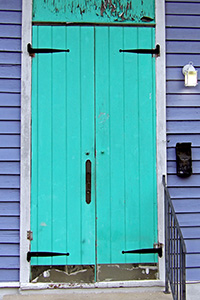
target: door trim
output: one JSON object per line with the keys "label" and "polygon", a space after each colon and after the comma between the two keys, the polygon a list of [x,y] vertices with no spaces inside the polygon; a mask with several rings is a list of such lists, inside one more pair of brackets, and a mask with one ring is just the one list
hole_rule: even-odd
{"label": "door trim", "polygon": [[[26,259],[27,253],[30,249],[30,242],[27,238],[27,233],[30,229],[30,199],[31,177],[31,58],[28,54],[27,49],[27,44],[32,42],[32,0],[22,0],[22,49],[21,82],[21,169],[20,184],[21,188],[20,195],[20,286],[22,287],[29,286],[29,289],[35,287],[35,289],[37,284],[29,284],[30,266]],[[162,175],[166,173],[166,90],[165,86],[166,82],[165,77],[165,69],[166,65],[165,60],[165,0],[155,0],[156,28],[156,43],[160,44],[161,48],[161,53],[160,57],[156,58],[156,107],[157,115],[156,124],[157,156],[157,178],[158,224],[158,238],[159,242],[164,244],[164,192],[162,184]],[[165,259],[163,256],[159,261],[159,280],[155,282],[156,286],[160,281],[164,284]],[[132,282],[133,286],[143,286],[141,282],[136,285]],[[153,285],[152,280],[150,286]]]}

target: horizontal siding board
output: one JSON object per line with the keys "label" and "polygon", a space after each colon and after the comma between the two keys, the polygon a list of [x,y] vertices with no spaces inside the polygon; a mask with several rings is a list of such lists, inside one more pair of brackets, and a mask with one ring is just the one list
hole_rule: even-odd
{"label": "horizontal siding board", "polygon": [[199,281],[200,279],[200,269],[198,268],[193,268],[191,269],[186,269],[186,276],[187,280],[194,281]]}
{"label": "horizontal siding board", "polygon": [[0,64],[0,81],[2,77],[3,78],[20,78],[21,74],[21,66],[19,65],[12,65]]}
{"label": "horizontal siding board", "polygon": [[0,188],[19,188],[20,186],[20,177],[17,175],[0,175]]}
{"label": "horizontal siding board", "polygon": [[[0,202],[0,216],[19,216],[20,209],[19,204],[18,202],[15,203],[11,202],[7,203],[9,202]],[[1,240],[1,234],[0,236],[0,242]]]}
{"label": "horizontal siding board", "polygon": [[189,253],[200,253],[200,239],[198,240],[188,240],[186,239],[185,241],[188,254]]}
{"label": "horizontal siding board", "polygon": [[22,15],[21,11],[0,11],[0,24],[17,24],[21,25],[22,19]]}
{"label": "horizontal siding board", "polygon": [[6,244],[1,244],[0,249],[0,256],[15,256],[19,255],[19,244],[11,243],[4,243]]}
{"label": "horizontal siding board", "polygon": [[198,30],[194,30],[193,28],[167,28],[166,31],[166,36],[167,42],[172,40],[179,41],[183,40],[186,41],[199,41],[200,39],[199,33]]}
{"label": "horizontal siding board", "polygon": [[186,266],[191,268],[192,267],[198,267],[196,266],[200,267],[200,254],[187,254],[186,257]]}
{"label": "horizontal siding board", "polygon": [[166,24],[167,28],[173,27],[182,28],[200,28],[199,16],[197,14],[195,17],[195,15],[191,17],[192,16],[182,15],[166,15]]}
{"label": "horizontal siding board", "polygon": [[181,67],[181,68],[185,65],[192,61],[195,67],[200,67],[199,54],[182,54],[174,53],[172,54],[168,54],[166,55],[167,63],[167,67]]}
{"label": "horizontal siding board", "polygon": [[20,121],[0,121],[0,132],[3,133],[7,134],[8,133],[20,133]]}
{"label": "horizontal siding board", "polygon": [[8,51],[17,52],[21,51],[21,39],[17,38],[0,38],[0,45],[1,45],[0,47],[1,51]]}
{"label": "horizontal siding board", "polygon": [[169,187],[169,191],[172,198],[180,199],[187,198],[197,198],[198,200],[200,193],[200,187],[190,187],[188,190],[188,188],[184,186],[185,187],[180,186],[182,187]]}
{"label": "horizontal siding board", "polygon": [[16,202],[20,200],[20,190],[18,189],[7,189],[4,188],[0,189],[0,197],[1,201],[6,202]]}
{"label": "horizontal siding board", "polygon": [[14,11],[12,10],[20,11],[22,7],[22,0],[15,0],[3,1],[1,0],[0,3],[0,10],[6,10],[11,11],[9,10]]}
{"label": "horizontal siding board", "polygon": [[21,105],[20,94],[21,93],[9,93],[3,92],[5,93],[0,93],[0,107],[5,106],[7,107],[12,106],[12,107],[15,106],[19,107]]}
{"label": "horizontal siding board", "polygon": [[0,64],[20,64],[21,62],[21,53],[12,53],[4,52],[0,52]]}
{"label": "horizontal siding board", "polygon": [[180,94],[195,94],[199,93],[200,95],[200,85],[198,85],[195,87],[186,88],[184,84],[184,80],[180,80],[182,81],[167,81],[167,86],[166,84],[167,89],[167,93]]}
{"label": "horizontal siding board", "polygon": [[10,216],[8,217],[0,217],[0,230],[19,230],[20,228],[19,220],[21,219],[17,216]]}
{"label": "horizontal siding board", "polygon": [[167,132],[170,133],[186,133],[184,134],[191,133],[199,133],[200,120],[198,121],[168,121],[167,124]]}
{"label": "horizontal siding board", "polygon": [[[184,226],[191,226],[189,227],[196,226],[200,226],[200,214],[198,213],[193,213],[189,214],[189,213],[187,214],[177,214],[177,219],[178,217],[179,224],[181,227]],[[199,249],[200,251],[200,248]]]}
{"label": "horizontal siding board", "polygon": [[174,2],[174,3],[169,2],[169,4],[167,1],[166,6],[166,14],[177,15],[200,15],[200,3],[194,3],[190,2],[189,4],[187,3],[178,3]]}
{"label": "horizontal siding board", "polygon": [[183,237],[186,239],[196,239],[200,237],[200,227],[188,227],[186,228],[181,228],[182,234],[183,232]]}
{"label": "horizontal siding board", "polygon": [[1,269],[18,269],[19,265],[19,257],[0,257],[0,263]]}
{"label": "horizontal siding board", "polygon": [[1,243],[0,244],[19,244],[20,239],[19,236],[19,230],[0,230],[0,239]]}
{"label": "horizontal siding board", "polygon": [[200,120],[200,107],[196,108],[187,107],[187,108],[180,108],[173,107],[175,108],[167,108],[167,120]]}
{"label": "horizontal siding board", "polygon": [[188,187],[198,187],[199,185],[200,179],[200,175],[195,175],[185,178],[181,178],[175,175],[172,175],[168,174],[168,184],[170,187],[172,186],[176,187],[175,186],[179,187],[183,186]]}
{"label": "horizontal siding board", "polygon": [[14,134],[12,135],[0,134],[0,148],[16,148],[20,147],[20,135],[14,135]]}
{"label": "horizontal siding board", "polygon": [[199,53],[200,45],[200,41],[168,41],[166,47],[166,53],[173,53],[184,54],[191,53],[191,55],[196,53],[197,54]]}
{"label": "horizontal siding board", "polygon": [[175,67],[171,68],[173,67],[169,68],[169,66],[166,70],[166,79],[169,80],[182,80],[184,78],[182,72],[182,67]]}
{"label": "horizontal siding board", "polygon": [[178,94],[179,95],[168,94],[166,98],[168,108],[169,107],[175,106],[178,107],[200,107],[200,95],[196,94],[198,95]]}
{"label": "horizontal siding board", "polygon": [[165,0],[166,3],[173,2],[179,2],[184,3],[184,2],[188,3],[195,2],[200,3],[200,0]]}
{"label": "horizontal siding board", "polygon": [[167,139],[167,146],[170,147],[175,147],[177,142],[191,142],[193,147],[197,147],[200,146],[200,134],[191,134],[193,135],[185,134],[168,134]]}
{"label": "horizontal siding board", "polygon": [[0,79],[0,92],[20,92],[21,90],[21,84],[20,79]]}
{"label": "horizontal siding board", "polygon": [[[0,161],[0,172],[1,176],[3,174],[16,174],[16,175],[20,174],[20,163],[18,162],[4,162]],[[1,156],[0,159],[1,161]]]}
{"label": "horizontal siding board", "polygon": [[20,108],[18,107],[0,107],[0,121],[5,120],[20,120],[21,112]]}
{"label": "horizontal siding board", "polygon": [[9,161],[19,161],[20,159],[20,149],[0,149],[0,162],[4,161],[8,162]]}
{"label": "horizontal siding board", "polygon": [[1,37],[12,38],[21,38],[21,25],[14,24],[14,25],[9,24],[3,25],[1,23],[0,28],[0,39]]}
{"label": "horizontal siding board", "polygon": [[0,282],[18,282],[19,280],[19,270],[17,269],[9,269],[11,270],[0,269]]}

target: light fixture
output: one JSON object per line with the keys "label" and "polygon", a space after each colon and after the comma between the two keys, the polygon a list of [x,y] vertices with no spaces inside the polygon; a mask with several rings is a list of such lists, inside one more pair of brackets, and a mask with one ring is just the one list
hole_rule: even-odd
{"label": "light fixture", "polygon": [[197,72],[194,67],[192,62],[189,62],[189,64],[187,64],[183,67],[182,72],[185,77],[185,86],[189,87],[196,86],[198,84],[197,79]]}

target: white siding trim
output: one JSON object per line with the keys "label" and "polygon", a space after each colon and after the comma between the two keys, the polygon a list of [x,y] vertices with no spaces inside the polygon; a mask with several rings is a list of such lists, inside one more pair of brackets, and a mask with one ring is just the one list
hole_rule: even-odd
{"label": "white siding trim", "polygon": [[32,0],[23,0],[22,5],[22,50],[21,93],[21,176],[20,207],[20,282],[27,283],[29,282],[30,265],[26,259],[27,252],[29,251],[30,243],[27,239],[27,231],[30,230],[30,191],[31,183],[30,185],[31,173],[31,59],[27,51],[27,44],[31,42],[32,18]]}
{"label": "white siding trim", "polygon": [[19,282],[0,282],[0,289],[5,288],[18,288],[20,286]]}
{"label": "white siding trim", "polygon": [[[157,120],[157,124],[156,128],[157,134],[157,190],[158,212],[158,241],[164,245],[165,232],[164,215],[164,190],[162,182],[162,175],[166,173],[166,79],[165,81],[166,75],[165,46],[165,0],[155,0],[156,10],[156,43],[160,44],[161,48],[161,55],[156,60],[156,98]],[[164,281],[165,275],[165,255],[159,260],[159,279]],[[164,248],[163,253],[164,255]]]}
{"label": "white siding trim", "polygon": [[[27,252],[29,251],[30,243],[26,238],[27,230],[30,230],[30,199],[31,177],[31,59],[27,52],[27,44],[31,42],[32,18],[32,0],[23,0],[22,13],[22,71],[21,94],[21,185],[20,232],[20,279],[21,287],[25,288],[27,286],[33,289],[33,284],[29,284],[30,266],[26,259]],[[164,244],[164,191],[162,183],[162,175],[166,173],[166,102],[165,69],[165,0],[155,0],[156,8],[156,43],[160,44],[161,48],[161,56],[156,59],[156,98],[157,120],[157,188],[158,210],[158,241]],[[160,281],[149,281],[150,286],[159,284],[157,282],[164,282],[165,274],[164,255],[163,258],[159,259],[159,277]],[[137,281],[139,286],[142,283]],[[132,282],[133,286],[137,286]]]}

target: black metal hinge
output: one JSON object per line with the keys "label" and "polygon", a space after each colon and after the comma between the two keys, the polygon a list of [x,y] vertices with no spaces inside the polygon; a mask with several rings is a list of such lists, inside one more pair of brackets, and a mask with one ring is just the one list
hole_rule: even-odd
{"label": "black metal hinge", "polygon": [[120,49],[119,52],[135,53],[144,54],[150,54],[154,55],[153,54],[157,56],[160,56],[160,46],[161,45],[157,44],[155,49],[126,49],[124,50]]}
{"label": "black metal hinge", "polygon": [[43,48],[32,48],[32,46],[29,42],[29,44],[27,44],[27,50],[30,56],[32,56],[37,53],[48,53],[63,52],[70,52],[70,50],[68,49],[59,49]]}
{"label": "black metal hinge", "polygon": [[162,257],[163,251],[162,245],[158,246],[160,247],[151,248],[139,249],[136,250],[122,251],[122,254],[146,254],[157,253],[160,258]]}
{"label": "black metal hinge", "polygon": [[27,251],[27,261],[30,262],[32,256],[33,257],[45,257],[60,256],[67,256],[71,255],[68,253],[64,253],[50,252],[33,252],[29,251],[28,253]]}

